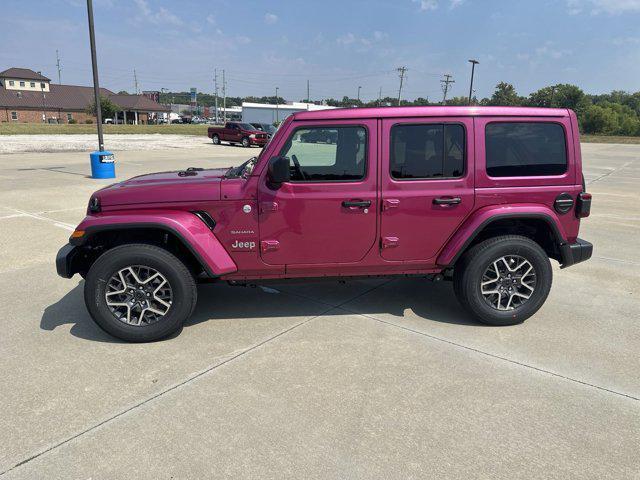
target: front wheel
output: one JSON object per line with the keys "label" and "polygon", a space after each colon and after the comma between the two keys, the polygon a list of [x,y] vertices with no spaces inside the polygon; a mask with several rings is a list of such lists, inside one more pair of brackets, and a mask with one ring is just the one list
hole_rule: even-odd
{"label": "front wheel", "polygon": [[478,244],[465,253],[454,268],[454,290],[461,304],[480,321],[487,324],[501,326],[514,325],[522,322],[537,312],[545,302],[552,284],[552,271],[549,259],[545,252],[537,243],[526,237],[510,235],[492,238]]}
{"label": "front wheel", "polygon": [[165,250],[156,246],[141,244],[129,244],[113,248],[101,255],[91,267],[86,277],[84,291],[85,302],[91,316],[98,326],[111,335],[124,340],[134,342],[147,342],[160,339],[178,331],[195,308],[197,292],[193,276],[184,264],[173,255]]}
{"label": "front wheel", "polygon": [[250,147],[250,141],[248,137],[243,137],[242,140],[242,146],[246,148]]}
{"label": "front wheel", "polygon": [[213,144],[218,145],[220,144],[220,139],[218,135],[216,134],[215,133],[212,137],[212,140]]}

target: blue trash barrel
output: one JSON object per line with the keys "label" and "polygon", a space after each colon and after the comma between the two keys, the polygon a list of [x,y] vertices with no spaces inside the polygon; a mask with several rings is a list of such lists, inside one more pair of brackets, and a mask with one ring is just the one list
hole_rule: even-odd
{"label": "blue trash barrel", "polygon": [[115,178],[115,159],[113,153],[108,151],[95,151],[90,153],[92,178],[96,179]]}

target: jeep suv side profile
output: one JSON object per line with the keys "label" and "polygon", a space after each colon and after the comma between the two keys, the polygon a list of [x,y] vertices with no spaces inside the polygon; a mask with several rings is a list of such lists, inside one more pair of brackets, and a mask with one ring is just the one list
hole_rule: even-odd
{"label": "jeep suv side profile", "polygon": [[86,216],[56,258],[58,274],[69,279],[77,272],[84,277],[85,304],[96,323],[112,335],[130,341],[152,341],[178,331],[195,307],[198,282],[225,281],[237,284],[299,278],[407,276],[452,280],[457,299],[481,322],[494,325],[516,325],[534,314],[544,304],[552,283],[551,258],[564,268],[591,258],[592,244],[578,238],[580,220],[590,214],[591,195],[584,192],[577,115],[566,109],[483,107],[386,107],[299,112],[289,117],[260,154],[237,167],[222,169],[190,169],[139,176],[104,188],[91,195]]}

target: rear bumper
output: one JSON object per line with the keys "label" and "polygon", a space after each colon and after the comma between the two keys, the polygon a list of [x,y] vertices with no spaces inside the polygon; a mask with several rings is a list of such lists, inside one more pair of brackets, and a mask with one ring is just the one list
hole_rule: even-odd
{"label": "rear bumper", "polygon": [[592,256],[593,246],[590,242],[577,238],[575,243],[561,245],[562,264],[560,268],[565,268],[578,263],[588,260]]}
{"label": "rear bumper", "polygon": [[78,247],[72,246],[74,245],[67,244],[60,249],[57,254],[56,259],[56,268],[58,275],[64,278],[71,278],[76,272],[72,270],[73,261],[78,253]]}

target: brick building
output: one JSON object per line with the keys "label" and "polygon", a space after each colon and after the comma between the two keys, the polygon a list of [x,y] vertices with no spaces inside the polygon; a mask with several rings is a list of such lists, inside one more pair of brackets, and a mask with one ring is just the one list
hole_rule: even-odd
{"label": "brick building", "polygon": [[[93,87],[52,84],[50,79],[35,71],[23,68],[10,68],[0,73],[0,123],[10,122],[23,123],[84,123],[88,121],[95,123],[95,116],[86,111],[94,102]],[[151,114],[155,114],[168,112],[169,108],[141,95],[116,94],[106,88],[100,88],[101,95],[108,98],[120,108],[113,120],[118,123],[147,123]]]}

